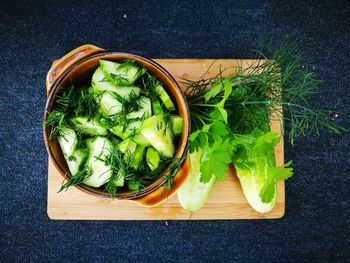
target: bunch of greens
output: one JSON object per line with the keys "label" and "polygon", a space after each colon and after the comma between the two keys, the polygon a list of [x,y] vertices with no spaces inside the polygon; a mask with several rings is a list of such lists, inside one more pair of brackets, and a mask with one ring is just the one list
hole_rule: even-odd
{"label": "bunch of greens", "polygon": [[245,195],[251,206],[257,211],[262,213],[270,211],[274,207],[276,194],[276,187],[278,179],[288,179],[293,173],[290,162],[279,167],[276,166],[274,147],[280,142],[280,135],[271,131],[269,122],[273,119],[279,119],[282,127],[282,135],[286,133],[285,124],[289,125],[287,135],[292,145],[298,136],[313,133],[319,133],[320,129],[325,128],[333,132],[339,133],[345,129],[334,123],[331,117],[333,112],[311,108],[309,102],[319,82],[312,73],[305,70],[301,63],[300,57],[296,53],[295,42],[287,42],[281,45],[271,58],[267,60],[260,52],[257,60],[246,68],[239,67],[235,75],[224,77],[224,71],[214,78],[205,78],[206,73],[198,81],[187,80],[183,81],[187,88],[186,93],[191,114],[192,128],[192,133],[190,137],[190,158],[195,159],[196,166],[184,186],[179,192],[179,200],[183,207],[193,211],[199,209],[206,201],[216,178],[223,179],[231,162],[234,164]]}

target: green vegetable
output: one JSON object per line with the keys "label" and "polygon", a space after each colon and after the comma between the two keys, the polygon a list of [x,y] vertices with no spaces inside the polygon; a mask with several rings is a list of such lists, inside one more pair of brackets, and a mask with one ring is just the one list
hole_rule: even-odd
{"label": "green vegetable", "polygon": [[182,132],[183,124],[183,118],[177,115],[173,115],[171,116],[170,117],[170,123],[171,129],[173,133],[175,136],[179,136]]}
{"label": "green vegetable", "polygon": [[289,163],[277,168],[274,155],[274,147],[279,142],[280,138],[278,134],[271,132],[264,133],[256,129],[251,134],[245,135],[235,135],[232,142],[235,148],[235,152],[233,160],[243,191],[250,205],[259,213],[265,213],[271,211],[275,204],[277,181],[281,179],[287,179],[293,175],[293,171]]}
{"label": "green vegetable", "polygon": [[75,129],[84,134],[95,135],[107,135],[107,131],[106,127],[102,126],[99,121],[97,117],[94,118],[89,120],[88,117],[79,116],[75,117],[74,117],[69,120],[73,125],[74,129]]}
{"label": "green vegetable", "polygon": [[135,86],[131,86],[127,87],[123,86],[117,86],[112,83],[112,82],[108,81],[103,72],[101,68],[102,67],[98,67],[96,71],[94,73],[92,79],[92,93],[102,93],[106,91],[115,93],[116,94],[125,100],[129,100],[136,96],[136,97],[139,96],[141,89]]}
{"label": "green vegetable", "polygon": [[169,96],[165,90],[162,86],[163,85],[158,84],[155,88],[155,92],[156,92],[163,103],[168,110],[171,111],[175,110],[175,108],[174,104]]}
{"label": "green vegetable", "polygon": [[[147,70],[139,65],[134,61],[123,61],[118,63],[110,61],[100,61],[100,66],[93,73],[90,85],[78,87],[62,87],[57,95],[53,110],[47,113],[45,125],[50,128],[50,139],[57,139],[60,145],[72,177],[60,187],[60,191],[66,190],[73,185],[86,184],[93,187],[103,187],[112,196],[122,190],[131,189],[136,191],[141,190],[153,181],[160,177],[164,170],[170,171],[166,176],[168,188],[172,186],[173,178],[180,168],[179,163],[174,157],[176,141],[171,129],[175,131],[182,125],[179,120],[172,122],[175,126],[171,128],[169,109],[173,110],[173,103],[160,82],[156,77],[149,73],[145,74]],[[158,112],[163,115],[156,116],[152,107],[152,101],[158,101]],[[168,109],[160,104],[159,97],[166,101]],[[152,145],[158,149],[146,148]]]}
{"label": "green vegetable", "polygon": [[160,100],[156,100],[152,101],[152,110],[154,115],[157,115],[163,113],[163,110],[160,102],[158,101]]}
{"label": "green vegetable", "polygon": [[146,72],[146,69],[142,68],[133,61],[125,61],[121,63],[118,63],[104,60],[100,60],[100,64],[103,72],[106,78],[114,84],[118,86],[126,86],[131,85],[141,76]]}
{"label": "green vegetable", "polygon": [[73,129],[65,128],[59,131],[60,134],[57,139],[59,143],[63,154],[68,157],[72,155],[76,148],[77,142],[77,137],[75,132]]}
{"label": "green vegetable", "polygon": [[154,148],[150,147],[147,149],[146,156],[146,160],[149,167],[152,171],[158,168],[160,160],[160,156],[159,154]]}
{"label": "green vegetable", "polygon": [[[293,45],[284,44],[270,60],[249,65],[247,69],[240,68],[235,75],[223,78],[221,72],[217,77],[205,79],[205,75],[198,81],[184,80],[187,85],[186,93],[191,114],[192,132],[190,136],[190,154],[202,150],[203,154],[201,159],[200,170],[197,175],[202,183],[208,182],[213,178],[223,178],[227,171],[228,164],[232,161],[236,167],[241,184],[248,201],[254,209],[261,213],[270,211],[273,207],[275,202],[277,181],[281,179],[288,179],[293,172],[288,163],[280,167],[276,167],[274,152],[274,146],[279,142],[279,136],[270,131],[270,119],[274,116],[280,117],[283,123],[288,123],[290,129],[288,134],[291,144],[299,135],[306,135],[313,132],[318,133],[320,129],[326,128],[334,132],[339,133],[345,129],[332,121],[328,111],[310,108],[310,96],[315,93],[318,82],[311,73],[301,67],[300,57],[294,54]],[[191,189],[184,191],[185,203],[190,203]],[[196,184],[191,184],[199,189],[204,185]],[[281,133],[286,134],[285,129]]]}
{"label": "green vegetable", "polygon": [[99,187],[108,182],[111,177],[113,173],[112,167],[106,163],[108,157],[110,153],[112,146],[109,140],[103,137],[96,137],[92,139],[89,139],[87,143],[89,151],[89,155],[85,165],[91,170],[91,175],[82,182],[85,184],[94,187]]}
{"label": "green vegetable", "polygon": [[178,191],[178,199],[182,207],[193,212],[201,208],[206,202],[214,185],[216,177],[212,176],[209,182],[204,183],[200,180],[201,178],[201,166],[202,150],[200,149],[191,153],[190,156],[191,170],[189,175],[185,182]]}
{"label": "green vegetable", "polygon": [[175,146],[173,140],[173,135],[171,131],[167,125],[164,119],[163,115],[155,115],[150,118],[146,119],[143,123],[141,129],[140,127],[140,132],[158,152],[163,156],[169,158],[173,157],[175,153]]}

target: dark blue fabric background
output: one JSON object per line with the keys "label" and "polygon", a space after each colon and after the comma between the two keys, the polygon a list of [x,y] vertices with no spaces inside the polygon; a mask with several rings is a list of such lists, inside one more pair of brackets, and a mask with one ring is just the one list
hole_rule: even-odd
{"label": "dark blue fabric background", "polygon": [[47,154],[44,147],[40,123],[45,100],[45,78],[52,61],[83,44],[90,43],[108,49],[128,51],[156,58],[251,58],[261,36],[272,36],[277,43],[289,33],[294,32],[301,40],[300,52],[306,61],[305,66],[313,70],[322,81],[319,92],[311,103],[316,107],[324,107],[345,113],[337,118],[344,126],[349,127],[350,103],[349,99],[350,11],[350,1],[190,1],[122,1],[75,1],[57,1],[49,5],[47,1],[7,1],[0,3],[0,56],[1,60],[0,83],[0,174],[0,262],[75,262],[79,261],[92,262],[291,262],[345,262],[349,260],[349,225],[350,138],[349,133],[339,136],[323,132],[320,138],[313,136],[300,139],[293,147],[287,144],[285,154],[287,160],[293,159],[296,175],[286,183],[286,216],[279,220],[219,221],[130,221],[126,222],[80,221],[50,221],[46,214],[47,176]]}

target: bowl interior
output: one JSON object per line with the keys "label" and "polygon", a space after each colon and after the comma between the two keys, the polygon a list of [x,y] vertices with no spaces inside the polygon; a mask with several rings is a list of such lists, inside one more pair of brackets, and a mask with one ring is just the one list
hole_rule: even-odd
{"label": "bowl interior", "polygon": [[[87,84],[90,84],[92,75],[99,65],[99,60],[101,59],[113,61],[117,61],[131,59],[144,66],[148,71],[159,79],[175,104],[177,113],[180,116],[184,118],[182,133],[177,141],[176,157],[182,157],[186,152],[189,133],[190,118],[187,103],[178,85],[168,72],[155,62],[140,56],[128,53],[114,52],[106,52],[108,51],[93,55],[78,62],[64,72],[59,79],[53,83],[45,108],[44,121],[47,116],[46,111],[50,112],[54,108],[56,99],[61,89],[72,84],[76,87]],[[49,140],[50,128],[44,127],[44,136],[47,149],[52,160],[59,172],[68,180],[71,176],[68,167],[57,140],[53,139]],[[137,192],[128,190],[123,190],[113,196],[120,199],[127,199],[139,197],[148,193],[163,185],[167,181],[164,177],[168,169],[166,169],[161,176],[142,190]],[[76,187],[82,190],[93,194],[106,197],[110,196],[103,187],[95,188],[82,184]]]}

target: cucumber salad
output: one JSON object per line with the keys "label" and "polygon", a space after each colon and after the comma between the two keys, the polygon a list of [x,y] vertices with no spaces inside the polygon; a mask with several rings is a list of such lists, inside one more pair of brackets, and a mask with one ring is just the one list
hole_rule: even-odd
{"label": "cucumber salad", "polygon": [[167,166],[175,159],[175,153],[177,138],[182,132],[183,118],[177,115],[174,103],[160,81],[143,67],[131,60],[115,62],[100,59],[99,66],[93,74],[91,81],[88,85],[80,87],[64,87],[58,96],[52,111],[48,113],[46,125],[51,127],[50,139],[54,138],[58,141],[72,176],[69,181],[62,185],[60,191],[64,190],[73,185],[82,184],[98,188],[103,186],[109,194],[115,194],[124,190],[140,190],[159,177]]}

